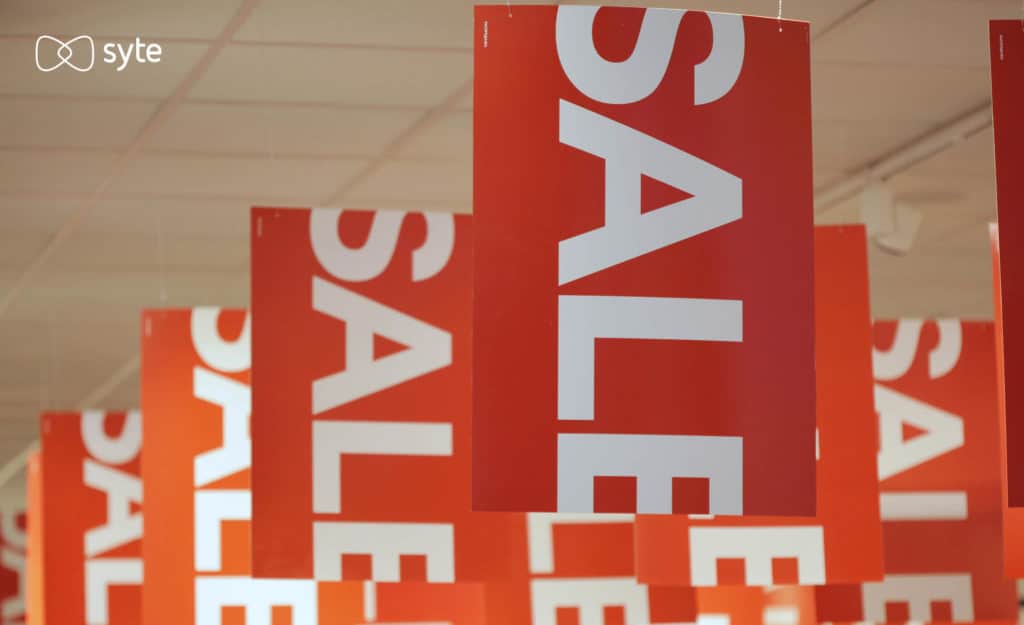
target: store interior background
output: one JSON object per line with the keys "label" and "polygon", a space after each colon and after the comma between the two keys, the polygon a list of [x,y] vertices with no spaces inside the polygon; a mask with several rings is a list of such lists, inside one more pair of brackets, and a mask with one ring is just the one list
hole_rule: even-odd
{"label": "store interior background", "polygon": [[[253,204],[472,211],[472,1],[452,0],[0,0],[0,482],[5,483],[0,498],[22,498],[21,459],[37,436],[37,413],[46,409],[138,406],[139,311],[146,307],[247,306],[248,296],[249,207]],[[818,224],[860,222],[866,206],[879,233],[870,250],[873,313],[876,317],[937,316],[992,318],[991,268],[987,223],[996,219],[990,103],[988,19],[1024,19],[1021,0],[783,0],[783,17],[811,21],[815,211]],[[99,62],[91,72],[40,72],[34,64],[34,43],[40,34],[67,37],[89,33],[97,42],[158,42],[164,50],[160,64],[131,64],[121,72]],[[615,4],[650,4],[777,16],[778,0],[619,1]]]}

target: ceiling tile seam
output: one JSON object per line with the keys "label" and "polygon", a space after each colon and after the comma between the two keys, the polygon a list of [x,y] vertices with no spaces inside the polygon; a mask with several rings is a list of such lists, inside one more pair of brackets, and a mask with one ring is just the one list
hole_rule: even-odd
{"label": "ceiling tile seam", "polygon": [[127,152],[116,161],[108,175],[89,198],[84,201],[60,227],[42,251],[29,264],[0,299],[0,319],[5,314],[14,300],[31,281],[38,271],[72,233],[76,225],[92,210],[111,183],[124,171],[135,154],[169,118],[209,67],[229,40],[241,27],[251,14],[259,0],[243,0],[242,4],[222,31],[218,40],[208,47],[195,65],[167,99],[148,120]]}
{"label": "ceiling tile seam", "polygon": [[875,2],[875,0],[863,0],[863,1],[821,28],[811,39],[812,43],[816,42],[828,34],[844,26],[854,18],[863,12],[867,7]]}
{"label": "ceiling tile seam", "polygon": [[473,80],[471,76],[452,92],[437,106],[428,110],[420,116],[362,168],[325,200],[321,205],[328,206],[339,205],[351,190],[381,168],[386,163],[394,158],[399,151],[453,110],[466,94],[472,91]]}

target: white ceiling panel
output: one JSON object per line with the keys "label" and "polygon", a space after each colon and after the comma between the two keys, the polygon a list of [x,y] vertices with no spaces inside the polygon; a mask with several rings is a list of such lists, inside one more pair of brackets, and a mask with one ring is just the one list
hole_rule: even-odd
{"label": "white ceiling panel", "polygon": [[473,121],[471,112],[457,110],[443,116],[436,122],[403,146],[399,153],[403,157],[408,157],[425,159],[432,158],[449,160],[471,161],[472,155]]}
{"label": "white ceiling panel", "polygon": [[814,62],[812,66],[813,96],[813,115],[818,120],[872,122],[896,135],[911,138],[916,132],[908,132],[902,123],[913,122],[908,127],[917,132],[921,122],[939,123],[948,121],[980,106],[990,97],[988,70],[980,68],[943,68],[922,66],[896,65],[879,66],[868,64]]}
{"label": "white ceiling panel", "polygon": [[132,142],[159,105],[159,101],[99,99],[72,99],[36,97],[0,98],[0,139],[5,147],[55,147],[59,146],[113,148],[128,146]]}
{"label": "white ceiling panel", "polygon": [[358,159],[294,159],[262,157],[244,158],[164,155],[150,153],[139,157],[111,187],[111,193],[161,193],[188,196],[219,196],[250,199],[254,202],[287,203],[301,205],[315,204],[356,173],[365,162]]}
{"label": "white ceiling panel", "polygon": [[[96,39],[95,64],[89,72],[79,72],[64,66],[46,74],[38,70],[35,61],[35,38],[0,39],[0,94],[43,95],[66,97],[83,96],[137,98],[165,98],[170,95],[196,63],[208,46],[198,43],[162,42],[163,54],[159,63],[142,65],[130,62],[122,71],[117,71],[117,66],[103,62],[102,46],[111,40]],[[87,61],[80,61],[83,66],[88,67]],[[77,62],[78,57],[71,57]]]}
{"label": "white ceiling panel", "polygon": [[250,45],[230,45],[225,48],[191,94],[194,98],[225,100],[332,103],[362,106],[372,105],[413,108],[437,106],[471,76],[472,58],[470,52],[424,52],[366,49],[298,47],[261,47]]}
{"label": "white ceiling panel", "polygon": [[168,37],[213,38],[221,31],[240,6],[240,0],[175,0],[171,2],[162,2],[131,0],[90,0],[86,2],[69,2],[62,0],[4,0],[0,34],[47,34],[56,35],[79,34],[151,38]]}
{"label": "white ceiling panel", "polygon": [[59,152],[47,150],[0,150],[0,193],[22,192],[55,193],[65,192],[90,193],[95,191],[112,170],[116,155],[109,152]]}
{"label": "white ceiling panel", "polygon": [[236,103],[231,104],[190,102],[181,106],[148,144],[150,148],[269,155],[371,156],[382,150],[423,113],[417,109],[401,109],[342,108],[325,106],[277,106]]}
{"label": "white ceiling panel", "polygon": [[110,235],[80,234],[60,248],[47,265],[53,271],[81,269],[80,270],[116,272],[126,267],[132,267],[134,271],[151,271],[153,275],[158,287],[164,273],[183,270],[206,271],[235,275],[247,272],[249,261],[249,242],[247,237],[232,239],[206,237],[196,238],[166,237],[156,228],[144,235]]}
{"label": "white ceiling panel", "polygon": [[[6,233],[37,232],[51,233],[56,231],[68,218],[79,203],[73,198],[17,194],[13,195],[0,195],[0,241]],[[0,272],[0,285],[4,284],[1,270]]]}
{"label": "white ceiling panel", "polygon": [[159,232],[165,238],[196,238],[240,240],[249,238],[249,215],[251,203],[244,200],[217,201],[182,198],[128,198],[121,196],[105,196],[92,210],[88,218],[75,231],[84,236],[134,237],[152,239]]}
{"label": "white ceiling panel", "polygon": [[242,41],[323,43],[372,46],[442,48],[471,48],[473,9],[471,0],[436,0],[429,2],[402,0],[349,0],[345,2],[334,0],[310,0],[299,4],[286,0],[264,0],[235,38]]}
{"label": "white ceiling panel", "polygon": [[[988,20],[996,18],[1019,18],[1022,14],[1022,4],[1016,0],[875,0],[862,13],[815,45],[815,57],[821,61],[836,61],[891,65],[970,67],[987,70],[989,62],[989,39]],[[886,45],[864,46],[865,38],[884,41]]]}
{"label": "white ceiling panel", "polygon": [[452,210],[457,206],[470,204],[472,185],[471,168],[464,162],[425,161],[413,160],[395,160],[389,162],[353,187],[346,198],[353,205],[365,206],[364,200],[394,200],[406,202],[409,210],[417,210],[416,205],[421,201],[436,203],[451,202]]}

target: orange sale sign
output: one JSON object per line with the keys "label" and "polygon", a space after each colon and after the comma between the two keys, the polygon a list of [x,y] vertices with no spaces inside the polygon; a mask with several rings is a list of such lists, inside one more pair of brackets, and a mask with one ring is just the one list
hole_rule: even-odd
{"label": "orange sale sign", "polygon": [[995,281],[997,287],[996,306],[1001,320],[998,348],[1002,362],[1001,378],[1005,381],[1003,391],[1007,476],[1007,495],[1009,508],[1024,507],[1024,186],[1019,175],[1024,162],[1024,120],[1020,117],[1024,106],[1024,30],[1019,19],[990,22],[992,96],[999,231],[1002,249],[996,260]]}
{"label": "orange sale sign", "polygon": [[141,607],[143,517],[141,507],[143,499],[140,466],[142,439],[142,419],[138,412],[116,413],[90,410],[82,412],[50,412],[41,414],[41,470],[46,479],[43,492],[44,592],[47,620],[64,625],[135,625],[140,621]]}
{"label": "orange sale sign", "polygon": [[476,6],[474,102],[474,509],[500,511],[687,513],[812,516],[815,511],[815,421],[813,261],[809,44],[807,24],[746,16],[662,9],[537,6],[517,7],[513,16],[502,6]]}
{"label": "orange sale sign", "polygon": [[817,489],[818,515],[812,518],[783,517],[692,519],[680,516],[640,516],[637,523],[638,579],[649,583],[706,586],[730,585],[819,584],[881,579],[883,569],[876,455],[879,434],[873,408],[871,361],[871,328],[866,237],[862,226],[830,226],[815,228],[815,311],[818,435]]}
{"label": "orange sale sign", "polygon": [[25,597],[26,577],[26,548],[27,544],[26,523],[26,513],[24,503],[4,502],[0,507],[0,625],[16,625],[25,623],[26,607]]}
{"label": "orange sale sign", "polygon": [[373,621],[412,622],[449,621],[462,625],[478,624],[483,602],[482,588],[421,588],[398,585],[320,584],[310,579],[258,579],[251,577],[251,442],[249,432],[251,405],[250,376],[250,317],[245,311],[199,308],[188,310],[148,311],[143,318],[142,394],[146,458],[143,470],[146,492],[152,494],[147,505],[146,575],[143,599],[143,621],[149,625],[216,625],[240,622],[269,624],[287,614],[294,624],[358,625]]}
{"label": "orange sale sign", "polygon": [[696,605],[693,588],[650,586],[637,581],[635,573],[634,536],[634,516],[627,514],[591,514],[531,513],[525,516],[528,554],[527,567],[514,577],[487,585],[488,625],[560,625],[567,622],[588,625],[623,623],[675,625],[694,622]]}
{"label": "orange sale sign", "polygon": [[43,582],[44,578],[43,545],[43,489],[40,452],[34,452],[29,455],[26,465],[27,485],[27,545],[26,621],[27,625],[45,625],[46,621]]}
{"label": "orange sale sign", "polygon": [[254,570],[258,576],[309,577],[322,581],[429,582],[477,582],[506,577],[525,566],[526,549],[521,515],[472,513],[470,503],[470,394],[471,278],[470,217],[441,213],[416,214],[391,211],[256,208],[252,213],[253,329],[253,506]]}
{"label": "orange sale sign", "polygon": [[931,321],[907,319],[876,322],[874,330],[875,405],[879,420],[880,441],[878,464],[885,564],[884,579],[856,585],[822,586],[816,594],[818,620],[835,622],[868,621],[879,623],[926,622],[963,622],[1016,619],[1017,603],[1014,583],[1004,577],[1001,518],[999,433],[993,323],[946,319]]}

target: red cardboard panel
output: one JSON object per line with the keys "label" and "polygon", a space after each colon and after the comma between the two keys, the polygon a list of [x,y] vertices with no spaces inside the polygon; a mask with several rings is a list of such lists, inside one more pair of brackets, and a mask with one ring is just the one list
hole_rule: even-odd
{"label": "red cardboard panel", "polygon": [[615,623],[636,623],[674,625],[694,622],[696,615],[696,597],[692,588],[644,585],[636,580],[634,561],[634,516],[629,514],[590,514],[532,513],[526,516],[525,528],[529,547],[528,566],[511,578],[487,584],[487,622],[491,625],[562,625],[567,622],[582,625],[599,625]]}
{"label": "red cardboard panel", "polygon": [[699,513],[813,516],[815,511],[812,187],[808,24],[773,19],[661,9],[534,6],[501,6],[476,6],[474,97],[474,507],[479,510],[584,512]]}
{"label": "red cardboard panel", "polygon": [[249,435],[250,408],[251,318],[244,310],[196,309],[146,312],[143,317],[142,400],[144,413],[146,461],[143,468],[147,498],[146,576],[143,612],[146,625],[217,624],[235,622],[267,622],[287,613],[293,624],[356,625],[397,615],[393,622],[450,622],[467,625],[481,622],[483,588],[452,588],[450,584],[427,588],[330,583],[319,584],[313,579],[256,579],[251,576],[251,441]]}
{"label": "red cardboard panel", "polygon": [[997,373],[1001,443],[1000,448],[1003,473],[1002,491],[1003,499],[1003,531],[1005,572],[1008,577],[1015,578],[1024,577],[1024,508],[1008,506],[1008,480],[1009,464],[1007,460],[1007,430],[1005,362],[1003,344],[1003,319],[999,265],[1000,261],[999,231],[996,224],[990,224],[990,237],[993,259],[994,312],[995,322]]}
{"label": "red cardboard panel", "polygon": [[[254,451],[253,492],[254,572],[259,576],[310,577],[323,581],[378,581],[477,582],[506,577],[526,565],[522,514],[473,514],[470,504],[470,412],[471,258],[469,217],[442,213],[409,214],[392,211],[257,208],[252,212],[253,288],[253,423]],[[412,566],[410,558],[426,561]]]}
{"label": "red cardboard panel", "polygon": [[691,519],[677,515],[641,516],[637,520],[638,578],[648,583],[704,586],[842,583],[878,579],[883,575],[881,524],[879,517],[877,465],[878,429],[873,407],[871,361],[871,328],[865,231],[862,226],[832,226],[815,228],[815,311],[819,456],[817,464],[818,514],[814,518],[786,517]]}
{"label": "red cardboard panel", "polygon": [[819,621],[928,622],[964,622],[1015,619],[1018,611],[1014,584],[1003,576],[1003,546],[1001,526],[1000,463],[993,323],[945,319],[936,321],[904,320],[875,322],[875,405],[879,415],[880,447],[878,458],[886,576],[879,582],[819,587],[816,598]]}
{"label": "red cardboard panel", "polygon": [[25,502],[8,501],[0,505],[0,622],[4,625],[15,625],[25,623],[26,611],[25,589],[26,585],[26,551],[27,543]]}
{"label": "red cardboard panel", "polygon": [[28,535],[27,560],[27,582],[26,591],[27,607],[26,622],[30,625],[45,625],[46,619],[44,598],[43,523],[43,482],[40,452],[35,452],[29,455],[26,465],[27,485],[27,531]]}
{"label": "red cardboard panel", "polygon": [[141,612],[143,500],[140,466],[142,446],[142,418],[137,411],[122,413],[89,410],[82,412],[48,412],[41,415],[41,460],[47,486],[43,492],[44,590],[46,619],[62,625],[137,625]]}
{"label": "red cardboard panel", "polygon": [[1008,503],[1010,507],[1024,507],[1024,185],[1020,174],[1024,165],[1024,121],[1021,114],[1024,109],[1024,30],[1019,19],[990,22],[992,94],[999,228],[1002,252],[998,260],[997,281],[1002,283],[997,305],[1001,308],[1003,323],[999,348],[1003,351],[1005,387],[1005,426],[1006,430]]}

